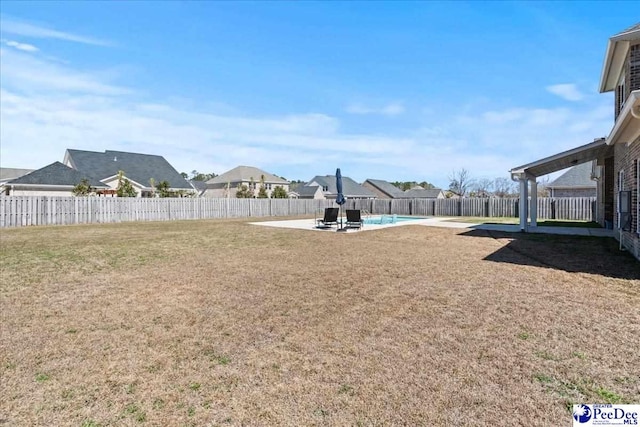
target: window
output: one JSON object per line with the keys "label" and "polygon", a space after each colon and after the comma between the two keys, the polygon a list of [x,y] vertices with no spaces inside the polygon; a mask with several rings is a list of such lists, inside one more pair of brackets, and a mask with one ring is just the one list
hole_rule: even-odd
{"label": "window", "polygon": [[635,178],[636,176],[636,197],[637,209],[636,216],[637,234],[640,234],[640,157],[636,161]]}
{"label": "window", "polygon": [[265,186],[267,190],[271,190],[272,188],[272,184],[268,183],[266,184],[265,185]]}
{"label": "window", "polygon": [[328,186],[323,186],[322,189],[323,192],[328,192]]}

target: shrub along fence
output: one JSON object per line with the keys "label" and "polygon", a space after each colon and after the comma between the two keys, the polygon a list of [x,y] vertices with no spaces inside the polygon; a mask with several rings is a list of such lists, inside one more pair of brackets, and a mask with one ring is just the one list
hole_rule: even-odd
{"label": "shrub along fence", "polygon": [[[332,200],[274,199],[138,198],[81,197],[28,196],[1,196],[0,201],[0,227],[11,227],[37,225],[58,225],[136,221],[153,221],[222,218],[277,217],[281,216],[320,215],[323,208],[337,206]],[[372,214],[442,216],[517,217],[519,199],[349,199],[343,209],[362,209]],[[595,218],[596,198],[538,198],[537,214],[539,219],[590,220]]]}

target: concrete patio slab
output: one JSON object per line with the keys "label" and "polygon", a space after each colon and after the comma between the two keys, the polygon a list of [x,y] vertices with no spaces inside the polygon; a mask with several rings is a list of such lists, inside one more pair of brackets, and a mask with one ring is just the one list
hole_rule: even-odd
{"label": "concrete patio slab", "polygon": [[[347,229],[346,233],[350,234],[355,233],[409,225],[418,225],[436,227],[462,229],[475,229],[516,233],[520,232],[519,225],[513,224],[476,224],[451,221],[451,217],[431,217],[429,218],[419,219],[388,224],[366,224],[360,229]],[[591,228],[569,227],[529,227],[528,233],[549,234],[590,236],[605,237],[614,237],[614,230]],[[323,232],[337,232],[336,227],[326,228],[317,228],[314,219],[299,219],[295,220],[267,221],[253,222],[249,224],[271,227],[295,229]]]}

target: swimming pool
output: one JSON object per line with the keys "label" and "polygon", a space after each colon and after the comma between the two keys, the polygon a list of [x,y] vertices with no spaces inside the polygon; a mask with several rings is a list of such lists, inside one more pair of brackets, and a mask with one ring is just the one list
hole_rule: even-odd
{"label": "swimming pool", "polygon": [[427,219],[424,217],[407,216],[393,215],[379,215],[375,216],[367,217],[363,219],[363,224],[392,224],[400,222],[404,222],[418,220]]}

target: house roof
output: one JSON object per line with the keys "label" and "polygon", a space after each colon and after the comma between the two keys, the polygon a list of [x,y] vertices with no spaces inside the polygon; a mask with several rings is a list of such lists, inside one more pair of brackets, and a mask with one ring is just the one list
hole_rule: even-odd
{"label": "house roof", "polygon": [[391,198],[400,198],[404,197],[404,192],[389,182],[384,180],[376,179],[368,179],[364,181],[370,184],[375,187],[380,191],[387,195]]}
{"label": "house roof", "polygon": [[295,189],[295,193],[296,193],[300,196],[314,196],[317,191],[318,191],[319,187],[314,185],[310,186],[305,185],[303,186],[299,186]]}
{"label": "house roof", "polygon": [[[377,196],[372,192],[348,177],[342,176],[343,194],[347,197],[361,197],[374,198]],[[328,175],[324,176],[316,176],[309,181],[310,184],[314,182],[324,187],[328,188],[328,193],[333,194],[337,194],[336,179],[335,175]]]}
{"label": "house roof", "polygon": [[18,184],[27,185],[44,185],[67,186],[74,186],[80,183],[83,179],[87,179],[91,186],[97,188],[109,188],[109,187],[85,173],[69,167],[59,162],[58,161],[9,182],[12,185]]}
{"label": "house roof", "polygon": [[601,138],[589,143],[533,162],[525,165],[519,166],[510,170],[512,179],[517,179],[527,177],[536,177],[562,170],[575,165],[594,160],[607,153],[611,148],[605,139]]}
{"label": "house roof", "polygon": [[29,173],[35,171],[32,169],[6,168],[0,168],[0,181],[4,181],[18,178]]}
{"label": "house roof", "polygon": [[154,178],[155,182],[167,181],[172,189],[192,189],[191,185],[161,156],[108,150],[103,153],[82,150],[68,149],[65,157],[74,168],[81,172],[88,173],[101,180],[117,175],[120,170],[124,171],[126,177],[145,187],[150,186],[150,179]]}
{"label": "house roof", "polygon": [[415,188],[410,189],[404,192],[404,198],[438,198],[438,197],[442,191],[441,189],[433,189]]}
{"label": "house roof", "polygon": [[592,167],[592,162],[587,162],[573,167],[568,170],[551,183],[547,184],[548,188],[596,188],[596,182],[591,179]]}
{"label": "house roof", "polygon": [[207,189],[207,185],[205,181],[192,180],[188,181],[193,185],[194,188],[201,192],[206,190]]}
{"label": "house roof", "polygon": [[255,167],[247,166],[238,166],[206,182],[209,184],[221,184],[243,182],[249,182],[252,178],[255,182],[259,182],[263,174],[265,183],[288,184],[288,181]]}
{"label": "house roof", "polygon": [[608,145],[612,145],[616,143],[630,143],[640,138],[640,89],[631,92],[624,104],[624,106],[620,112],[611,131],[606,140]]}
{"label": "house roof", "polygon": [[623,37],[624,37],[636,31],[640,31],[640,23],[637,23],[611,37],[614,39],[617,39]]}
{"label": "house roof", "polygon": [[600,82],[600,93],[614,90],[618,84],[618,80],[622,72],[628,51],[630,47],[630,42],[640,39],[640,22],[611,37],[608,42]]}

